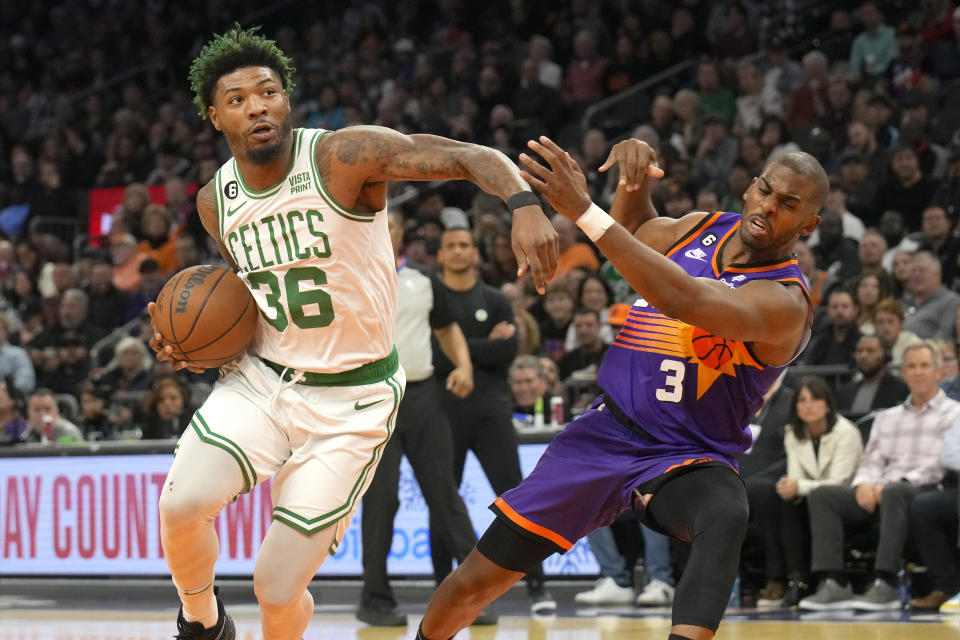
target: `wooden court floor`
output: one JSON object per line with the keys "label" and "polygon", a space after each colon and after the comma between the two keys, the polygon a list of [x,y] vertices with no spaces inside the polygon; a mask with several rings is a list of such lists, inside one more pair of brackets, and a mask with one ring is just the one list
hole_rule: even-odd
{"label": "wooden court floor", "polygon": [[[167,580],[129,581],[105,580],[56,580],[48,581],[0,579],[0,640],[169,640],[175,633],[177,597]],[[525,589],[515,586],[493,605],[500,615],[500,624],[493,627],[473,627],[459,633],[457,640],[665,640],[669,633],[670,608],[641,609],[636,607],[584,608],[575,605],[573,595],[584,588],[583,583],[550,584],[559,606],[556,618],[531,618]],[[940,615],[914,615],[898,612],[859,614],[844,612],[802,614],[786,611],[758,611],[754,609],[729,609],[716,637],[720,640],[960,640],[960,603]],[[361,592],[357,581],[315,582],[310,588],[316,602],[315,614],[303,640],[412,640],[434,586],[429,583],[396,583],[395,589],[401,610],[408,614],[408,627],[372,628],[357,621],[353,614]],[[221,581],[221,594],[237,626],[237,640],[260,640],[259,611],[249,582]]]}
{"label": "wooden court floor", "polygon": [[[0,640],[152,640],[169,639],[176,631],[170,612],[123,610],[71,610],[32,608],[28,610],[0,610]],[[752,620],[735,616],[723,623],[716,638],[725,640],[960,640],[960,616],[941,616],[923,622],[827,621],[789,620]],[[636,618],[602,615],[593,617],[560,617],[545,620],[519,616],[504,616],[497,627],[476,627],[463,631],[457,636],[458,640],[662,640],[668,636],[669,622],[667,618]],[[351,615],[316,613],[304,640],[413,640],[419,616],[410,616],[408,628],[372,628],[355,621]],[[258,640],[260,636],[256,611],[245,605],[234,609],[238,640]]]}

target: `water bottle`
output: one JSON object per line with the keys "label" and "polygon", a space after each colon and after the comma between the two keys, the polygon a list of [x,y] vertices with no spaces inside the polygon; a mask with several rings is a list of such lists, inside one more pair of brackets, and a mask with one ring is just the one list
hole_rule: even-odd
{"label": "water bottle", "polygon": [[741,581],[739,576],[737,576],[732,589],[730,597],[728,603],[728,607],[740,607],[741,603]]}
{"label": "water bottle", "polygon": [[543,429],[545,425],[544,416],[544,405],[542,397],[538,397],[535,402],[534,407],[534,418],[533,425],[534,429]]}

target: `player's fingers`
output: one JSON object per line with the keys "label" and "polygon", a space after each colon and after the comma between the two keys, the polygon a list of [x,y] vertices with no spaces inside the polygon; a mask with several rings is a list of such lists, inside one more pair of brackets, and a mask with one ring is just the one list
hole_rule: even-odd
{"label": "player's fingers", "polygon": [[539,294],[545,294],[545,284],[546,274],[541,262],[539,255],[536,252],[528,256],[529,264],[535,287]]}
{"label": "player's fingers", "polygon": [[551,168],[546,167],[527,154],[525,153],[521,153],[518,158],[526,168],[528,173],[539,178],[544,181],[552,174]]}
{"label": "player's fingers", "polygon": [[152,319],[153,319],[155,315],[156,303],[151,301],[152,302],[148,302],[147,307],[148,312],[151,318]]}
{"label": "player's fingers", "polygon": [[547,187],[547,183],[536,178],[531,175],[525,171],[521,170],[520,173],[521,178],[525,180],[532,188],[538,191],[543,192]]}
{"label": "player's fingers", "polygon": [[512,238],[511,246],[518,266],[517,275],[518,279],[526,273],[528,266],[525,253],[522,246],[520,244],[515,238]]}
{"label": "player's fingers", "polygon": [[612,148],[607,159],[598,169],[600,172],[604,172],[617,163],[617,161],[614,156],[614,152]]}

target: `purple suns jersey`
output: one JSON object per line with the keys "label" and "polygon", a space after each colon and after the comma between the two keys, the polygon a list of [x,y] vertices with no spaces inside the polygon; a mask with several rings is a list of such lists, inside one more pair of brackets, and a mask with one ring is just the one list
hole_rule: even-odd
{"label": "purple suns jersey", "polygon": [[[615,339],[599,371],[598,384],[622,411],[657,440],[694,452],[715,452],[730,461],[750,446],[749,422],[762,405],[763,396],[784,367],[767,366],[756,358],[747,343],[718,338],[701,329],[666,316],[639,298],[631,308],[627,321]],[[806,288],[796,259],[788,258],[763,263],[733,264],[720,271],[724,248],[740,225],[741,217],[738,213],[718,212],[707,216],[675,244],[665,255],[692,276],[715,279],[734,289],[752,280],[765,279]]]}

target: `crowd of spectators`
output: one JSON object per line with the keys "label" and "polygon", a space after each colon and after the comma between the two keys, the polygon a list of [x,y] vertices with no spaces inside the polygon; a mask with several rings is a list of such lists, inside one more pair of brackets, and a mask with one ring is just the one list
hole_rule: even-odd
{"label": "crowd of spectators", "polygon": [[[547,133],[569,149],[584,170],[594,201],[608,208],[617,178],[598,170],[613,143],[628,134],[655,147],[666,177],[656,183],[652,198],[661,215],[679,216],[693,210],[741,210],[743,193],[771,156],[800,148],[819,158],[832,180],[819,229],[796,249],[816,310],[813,335],[798,364],[834,366],[826,384],[787,378],[797,390],[787,452],[823,429],[822,416],[806,419],[799,403],[827,402],[828,394],[839,393],[837,415],[868,422],[887,400],[905,396],[899,369],[915,346],[937,340],[938,379],[949,397],[960,397],[956,360],[960,304],[960,11],[950,0],[833,3],[677,0],[518,2],[335,0],[263,8],[252,2],[209,2],[201,13],[169,2],[24,2],[0,3],[0,291],[0,441],[175,438],[218,374],[180,374],[153,359],[146,346],[150,331],[145,309],[171,274],[190,265],[219,262],[215,245],[201,228],[192,197],[230,154],[223,140],[196,112],[185,84],[188,64],[211,33],[225,31],[238,16],[252,16],[292,59],[297,71],[292,101],[295,126],[333,128],[376,123],[410,133],[432,133],[495,147],[515,160],[528,139]],[[390,186],[390,207],[404,218],[403,253],[434,269],[444,228],[469,227],[480,251],[479,276],[505,294],[514,310],[522,365],[511,368],[518,415],[544,410],[552,396],[564,396],[569,419],[591,400],[590,380],[635,297],[629,285],[567,219],[552,217],[561,241],[560,269],[543,297],[537,297],[528,278],[517,281],[506,205],[469,185],[395,183]],[[589,107],[677,65],[645,89],[646,105],[628,121],[584,116]],[[123,188],[123,199],[105,226],[86,231],[90,189]],[[768,577],[765,600],[783,599],[791,578],[809,579],[809,558],[792,555]],[[84,239],[46,231],[47,220],[66,220]],[[797,509],[784,508],[775,526],[807,526]],[[804,498],[813,487],[798,480],[776,495]],[[783,437],[786,422],[765,429]],[[853,470],[833,478],[849,485]]]}

